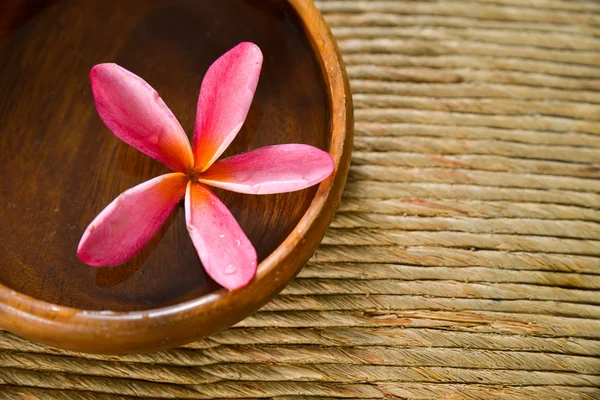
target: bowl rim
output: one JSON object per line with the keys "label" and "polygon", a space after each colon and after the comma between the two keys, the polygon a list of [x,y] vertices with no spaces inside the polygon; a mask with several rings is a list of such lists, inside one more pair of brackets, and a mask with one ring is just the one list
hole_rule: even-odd
{"label": "bowl rim", "polygon": [[209,336],[227,328],[247,317],[277,295],[302,268],[319,245],[340,203],[348,171],[353,141],[353,110],[351,94],[345,69],[333,35],[312,0],[286,0],[296,13],[305,30],[306,35],[320,64],[331,108],[329,151],[335,161],[335,172],[321,183],[309,207],[293,230],[276,249],[259,264],[256,275],[249,285],[236,291],[221,289],[181,303],[153,309],[125,312],[86,310],[49,303],[21,293],[0,284],[0,328],[34,341],[69,350],[94,353],[116,354],[135,353],[167,349]]}

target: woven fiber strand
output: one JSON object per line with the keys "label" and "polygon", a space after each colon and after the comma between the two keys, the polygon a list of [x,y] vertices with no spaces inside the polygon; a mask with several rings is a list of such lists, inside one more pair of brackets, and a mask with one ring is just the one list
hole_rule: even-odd
{"label": "woven fiber strand", "polygon": [[211,338],[169,351],[116,357],[72,353],[35,344],[6,333],[0,333],[0,399],[152,399],[271,398],[282,400],[315,399],[600,399],[600,155],[600,3],[592,1],[543,0],[401,1],[326,0],[317,3],[338,39],[347,67],[355,100],[356,136],[352,165],[343,203],[322,245],[295,281],[271,303],[237,326]]}

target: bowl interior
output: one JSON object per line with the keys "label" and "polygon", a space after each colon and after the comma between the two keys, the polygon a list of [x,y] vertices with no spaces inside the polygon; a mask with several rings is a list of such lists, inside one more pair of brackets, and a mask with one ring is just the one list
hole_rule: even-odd
{"label": "bowl interior", "polygon": [[[223,157],[271,144],[304,143],[325,149],[330,139],[330,108],[321,68],[304,33],[301,22],[286,2],[274,0],[220,0],[216,1],[174,0],[68,0],[52,2],[12,28],[0,44],[0,177],[0,283],[35,298],[57,304],[91,310],[131,311],[149,309],[179,303],[213,291],[219,287],[205,275],[185,227],[183,207],[178,207],[157,236],[131,261],[118,267],[92,268],[80,262],[76,255],[77,244],[88,223],[121,192],[157,175],[169,172],[167,168],[117,139],[104,125],[95,111],[88,75],[93,64],[113,61],[142,77],[157,90],[190,135],[193,130],[197,98],[202,78],[212,61],[242,40],[259,44],[265,57],[258,88],[245,125]],[[254,196],[215,190],[234,215],[258,251],[259,263],[288,236],[308,207],[316,191],[315,187],[302,191],[278,195]]]}

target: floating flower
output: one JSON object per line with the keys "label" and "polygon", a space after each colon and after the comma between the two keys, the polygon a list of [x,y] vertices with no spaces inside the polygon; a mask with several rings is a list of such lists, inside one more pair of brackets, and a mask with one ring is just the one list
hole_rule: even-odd
{"label": "floating flower", "polygon": [[246,286],[256,273],[257,261],[255,249],[231,213],[207,185],[247,194],[270,194],[300,190],[321,182],[334,171],[333,160],[327,152],[304,144],[289,144],[264,147],[222,160],[216,161],[233,140],[244,123],[258,83],[263,57],[259,48],[251,43],[241,43],[215,61],[208,70],[201,85],[192,146],[178,121],[154,89],[139,77],[115,64],[102,64],[94,66],[90,74],[92,89],[98,113],[106,125],[118,138],[171,168],[174,172],[157,177],[123,192],[92,221],[81,238],[77,253],[82,261],[91,266],[114,266],[129,260],[155,235],[179,202],[185,196],[186,223],[193,243],[207,273],[219,284],[231,290]]}

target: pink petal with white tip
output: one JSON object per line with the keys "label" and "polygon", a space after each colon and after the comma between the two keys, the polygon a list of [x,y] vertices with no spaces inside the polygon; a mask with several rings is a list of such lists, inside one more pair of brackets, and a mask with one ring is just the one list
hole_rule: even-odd
{"label": "pink petal with white tip", "polygon": [[252,194],[267,194],[288,192],[303,189],[318,183],[328,177],[334,171],[334,163],[332,158],[327,152],[311,146],[302,144],[287,144],[264,147],[217,162],[200,176],[199,181],[209,185],[236,192]]}
{"label": "pink petal with white tip", "polygon": [[110,130],[120,139],[144,153],[168,166],[174,171],[185,172],[193,166],[193,156],[188,138],[177,120],[170,110],[152,87],[138,76],[115,64],[100,64],[93,67],[90,73],[90,77],[97,110],[101,118]]}
{"label": "pink petal with white tip", "polygon": [[227,52],[214,62],[208,70],[202,82],[198,103],[193,143],[195,159],[195,166],[199,171],[204,171],[218,158],[234,139],[244,123],[256,89],[262,65],[263,57],[261,50],[253,43],[243,42]]}
{"label": "pink petal with white tip", "polygon": [[99,214],[87,228],[80,241],[77,252],[80,259],[87,264],[93,266],[114,266],[129,260],[156,234],[185,193],[187,178],[185,174],[179,173],[171,173],[149,180],[122,193]]}
{"label": "pink petal with white tip", "polygon": [[185,199],[186,218],[188,230],[203,265],[209,276],[222,286],[233,291],[248,284],[255,274],[257,265],[257,257],[255,249],[233,216],[227,208],[209,188],[201,184],[189,181]]}

